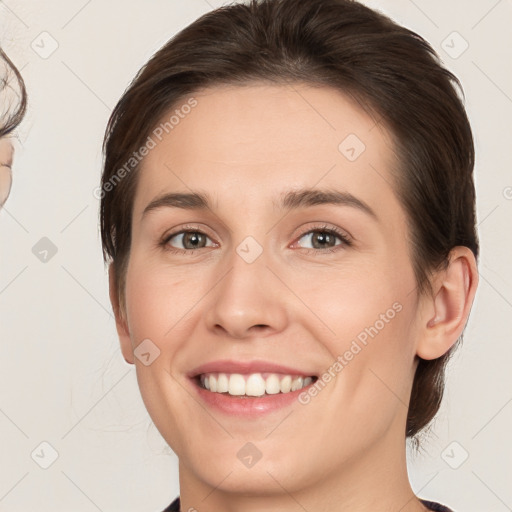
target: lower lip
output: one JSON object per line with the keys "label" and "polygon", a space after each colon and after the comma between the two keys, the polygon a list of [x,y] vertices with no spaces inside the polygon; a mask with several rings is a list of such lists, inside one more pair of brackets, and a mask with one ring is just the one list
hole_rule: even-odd
{"label": "lower lip", "polygon": [[280,393],[268,395],[266,394],[261,397],[243,397],[209,391],[203,388],[193,379],[191,379],[193,386],[200,398],[210,406],[226,414],[242,417],[257,417],[275,411],[283,409],[298,400],[299,395],[303,392],[308,390],[310,386],[314,385],[314,382],[302,389],[285,393]]}

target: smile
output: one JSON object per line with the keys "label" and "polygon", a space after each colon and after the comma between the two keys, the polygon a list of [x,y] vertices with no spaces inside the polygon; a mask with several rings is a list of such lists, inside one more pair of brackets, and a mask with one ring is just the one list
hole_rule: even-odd
{"label": "smile", "polygon": [[317,376],[303,376],[273,373],[253,373],[249,374],[231,373],[206,373],[198,376],[200,386],[204,389],[214,393],[228,394],[234,396],[260,397],[266,395],[273,395],[281,393],[288,393],[300,390],[316,381]]}
{"label": "smile", "polygon": [[276,362],[259,360],[254,355],[252,359],[238,361],[227,359],[212,361],[200,365],[188,372],[189,383],[198,399],[206,406],[224,414],[244,420],[254,419],[273,412],[277,412],[283,409],[294,405],[305,388],[312,386],[318,379],[316,372],[304,364],[293,367],[280,364]]}

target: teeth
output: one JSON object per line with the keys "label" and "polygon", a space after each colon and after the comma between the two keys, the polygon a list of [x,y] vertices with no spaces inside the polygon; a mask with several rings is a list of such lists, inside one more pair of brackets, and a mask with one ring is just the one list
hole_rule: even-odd
{"label": "teeth", "polygon": [[302,377],[298,377],[292,380],[291,388],[291,391],[295,391],[301,389],[303,386],[303,382],[304,382]]}
{"label": "teeth", "polygon": [[248,378],[245,384],[246,388],[245,394],[252,396],[261,396],[265,394],[266,387],[266,383],[261,374],[251,374]]}
{"label": "teeth", "polygon": [[280,392],[280,381],[279,377],[275,374],[272,374],[266,378],[266,385],[265,389],[267,394],[276,394]]}
{"label": "teeth", "polygon": [[286,393],[299,390],[309,385],[314,381],[312,377],[284,375],[272,373],[267,374],[255,373],[248,375],[236,374],[216,373],[214,374],[203,374],[200,379],[202,387],[213,392],[224,393],[228,393],[234,396],[253,396],[258,397],[266,394],[270,394]]}
{"label": "teeth", "polygon": [[244,395],[246,390],[245,380],[243,376],[239,374],[231,374],[229,381],[229,389],[227,390],[230,395]]}
{"label": "teeth", "polygon": [[288,375],[281,379],[280,386],[280,388],[281,392],[286,393],[291,391],[291,389],[292,377]]}
{"label": "teeth", "polygon": [[217,392],[221,393],[223,392],[227,392],[229,388],[229,382],[228,378],[226,374],[219,374],[217,380]]}
{"label": "teeth", "polygon": [[216,392],[217,390],[217,379],[215,376],[211,375],[209,381],[209,390],[213,392]]}

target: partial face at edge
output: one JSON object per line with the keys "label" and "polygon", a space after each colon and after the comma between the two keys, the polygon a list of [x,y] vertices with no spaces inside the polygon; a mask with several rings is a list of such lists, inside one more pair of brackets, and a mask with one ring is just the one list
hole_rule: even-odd
{"label": "partial face at edge", "polygon": [[14,150],[11,140],[7,137],[0,139],[0,207],[2,206],[8,197],[11,189],[12,179],[11,169]]}
{"label": "partial face at edge", "polygon": [[[222,489],[275,489],[268,470],[290,493],[349,465],[349,461],[382,444],[382,454],[392,439],[403,439],[409,392],[414,373],[417,303],[414,274],[410,258],[405,214],[392,188],[391,167],[396,164],[388,135],[367,114],[338,92],[325,88],[256,85],[244,87],[212,88],[194,96],[198,103],[145,157],[134,203],[131,252],[126,278],[126,333],[120,337],[125,358],[135,361],[141,393],[153,421],[193,477],[214,487],[232,470]],[[188,373],[202,364],[218,360],[269,361],[321,376],[342,357],[342,369],[306,404],[298,402],[254,418],[224,413],[202,402]],[[344,203],[308,205],[287,209],[278,205],[284,194],[301,189],[338,191],[353,199]],[[166,194],[200,192],[212,198],[209,208],[194,209],[160,206],[143,213],[150,204]],[[249,472],[236,454],[250,440],[262,452],[262,459]],[[147,367],[132,351],[147,338],[161,352]],[[251,263],[242,257],[245,248],[262,253]],[[332,234],[325,238],[325,230],[337,229],[351,244]],[[185,230],[202,233],[199,239],[178,234]],[[189,247],[200,241],[193,253]]]}

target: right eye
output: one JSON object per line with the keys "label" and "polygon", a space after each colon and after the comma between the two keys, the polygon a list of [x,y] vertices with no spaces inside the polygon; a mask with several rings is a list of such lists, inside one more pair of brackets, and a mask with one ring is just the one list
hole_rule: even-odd
{"label": "right eye", "polygon": [[[196,229],[192,230],[183,230],[169,235],[162,241],[162,245],[168,250],[172,252],[184,253],[207,247],[206,243],[209,238],[206,234]],[[177,242],[178,247],[175,246]],[[208,246],[215,246],[212,244]]]}

